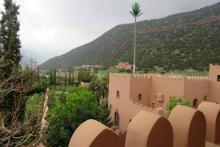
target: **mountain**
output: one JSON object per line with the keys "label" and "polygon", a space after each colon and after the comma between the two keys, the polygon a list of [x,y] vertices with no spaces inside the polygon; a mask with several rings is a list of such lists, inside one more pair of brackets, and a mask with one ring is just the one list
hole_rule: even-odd
{"label": "mountain", "polygon": [[[137,27],[137,58],[136,56],[138,70],[152,70],[155,66],[162,67],[166,70],[181,69],[186,69],[191,68],[199,70],[207,70],[209,63],[220,64],[220,3],[217,4],[209,6],[193,11],[172,15],[161,19],[147,20],[138,22]],[[128,61],[132,64],[133,46],[133,28],[134,24],[123,24],[115,27],[108,31],[98,38],[91,42],[70,51],[62,55],[50,59],[41,65],[40,68],[43,69],[54,68],[75,66],[85,64],[101,64],[107,67],[114,65],[121,61]]]}

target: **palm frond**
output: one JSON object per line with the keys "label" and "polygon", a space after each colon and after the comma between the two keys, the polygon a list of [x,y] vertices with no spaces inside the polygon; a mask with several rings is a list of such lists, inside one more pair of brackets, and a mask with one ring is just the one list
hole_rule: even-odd
{"label": "palm frond", "polygon": [[143,15],[142,11],[141,13],[140,4],[136,2],[132,5],[132,10],[129,12],[135,17],[137,17],[141,15],[142,13]]}
{"label": "palm frond", "polygon": [[132,11],[128,11],[130,12],[132,16],[135,16],[133,12]]}

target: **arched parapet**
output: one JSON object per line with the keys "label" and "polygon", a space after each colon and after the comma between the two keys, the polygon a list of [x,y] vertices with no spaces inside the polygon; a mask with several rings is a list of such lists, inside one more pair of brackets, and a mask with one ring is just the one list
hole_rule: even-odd
{"label": "arched parapet", "polygon": [[203,112],[205,116],[206,120],[207,128],[206,132],[207,132],[206,136],[206,140],[210,141],[211,142],[216,144],[220,144],[220,105],[215,103],[207,102],[203,102],[199,105],[198,110],[199,110]]}
{"label": "arched parapet", "polygon": [[206,129],[206,122],[204,114],[202,112],[192,108],[184,106],[178,105],[172,111],[168,119],[170,121],[173,128],[174,136],[174,147],[205,147]]}
{"label": "arched parapet", "polygon": [[94,120],[88,120],[80,125],[76,130],[72,136],[68,146],[71,147],[122,147],[124,146],[123,142],[116,133],[115,133],[110,129],[104,125]]}
{"label": "arched parapet", "polygon": [[132,120],[129,125],[127,131],[126,136],[125,147],[173,147],[173,132],[172,127],[168,120],[163,117],[160,116],[149,112],[144,111],[140,111]]}

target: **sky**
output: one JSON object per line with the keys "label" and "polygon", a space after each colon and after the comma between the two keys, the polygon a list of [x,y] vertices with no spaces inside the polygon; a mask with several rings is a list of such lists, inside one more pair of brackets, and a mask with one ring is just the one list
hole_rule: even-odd
{"label": "sky", "polygon": [[[64,53],[70,51],[70,50],[87,43],[95,39],[110,29],[119,24],[132,23],[133,19],[129,12],[131,6],[134,2],[138,2],[140,3],[143,14],[138,20],[155,19],[177,13],[184,12],[196,9],[219,2],[220,0],[136,0],[138,1],[128,0],[14,0],[20,7],[20,14],[19,18],[20,22],[20,37],[22,44],[22,51],[29,55],[38,58],[37,60],[41,63],[47,59]],[[3,10],[3,0],[0,0],[0,10]]]}

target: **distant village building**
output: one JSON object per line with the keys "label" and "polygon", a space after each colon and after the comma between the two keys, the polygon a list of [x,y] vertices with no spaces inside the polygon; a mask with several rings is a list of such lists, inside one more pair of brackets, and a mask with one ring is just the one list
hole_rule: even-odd
{"label": "distant village building", "polygon": [[203,101],[208,101],[216,103],[220,103],[220,66],[214,65],[211,64],[209,68],[209,76],[182,76],[162,74],[149,74],[143,75],[137,74],[133,75],[129,74],[125,74],[111,73],[109,79],[109,94],[108,101],[111,108],[111,117],[113,121],[116,118],[117,127],[123,130],[125,130],[131,120],[139,111],[144,110],[154,112],[152,113],[162,114],[165,108],[167,103],[170,96],[176,96],[183,97],[191,101],[195,107]]}
{"label": "distant village building", "polygon": [[104,67],[101,65],[81,65],[81,68],[86,69],[102,69]]}
{"label": "distant village building", "polygon": [[115,67],[119,69],[126,69],[127,70],[132,69],[132,65],[131,65],[127,62],[119,62]]}

